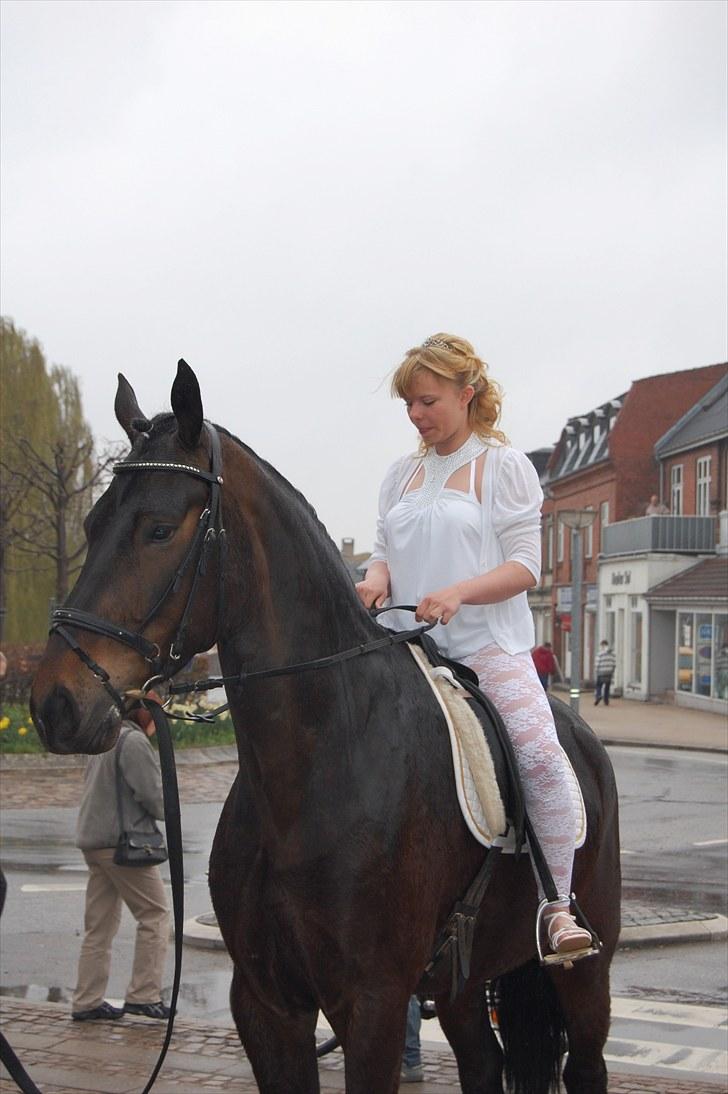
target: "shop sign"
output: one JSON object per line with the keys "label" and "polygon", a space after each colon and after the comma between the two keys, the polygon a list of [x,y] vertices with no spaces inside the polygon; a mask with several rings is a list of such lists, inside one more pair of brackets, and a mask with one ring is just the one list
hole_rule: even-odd
{"label": "shop sign", "polygon": [[629,586],[631,583],[631,570],[625,570],[623,571],[613,571],[611,575],[611,582],[612,586]]}
{"label": "shop sign", "polygon": [[557,589],[557,611],[561,612],[570,610],[572,602],[572,590],[571,586],[559,586]]}

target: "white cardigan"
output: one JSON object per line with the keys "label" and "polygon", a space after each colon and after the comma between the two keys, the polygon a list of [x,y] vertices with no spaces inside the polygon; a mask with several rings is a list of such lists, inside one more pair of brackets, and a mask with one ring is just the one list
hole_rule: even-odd
{"label": "white cardigan", "polygon": [[[488,441],[486,446],[481,493],[482,521],[480,566],[484,574],[506,561],[520,561],[533,575],[537,583],[540,579],[541,559],[540,513],[543,495],[536,470],[524,453],[495,441]],[[535,638],[533,620],[525,591],[503,602],[483,605],[488,626],[497,644],[508,653],[513,654],[532,649]],[[367,566],[376,561],[388,562],[384,517],[399,500],[406,486],[421,461],[422,456],[408,455],[396,461],[386,473],[380,492],[377,531],[374,549]]]}

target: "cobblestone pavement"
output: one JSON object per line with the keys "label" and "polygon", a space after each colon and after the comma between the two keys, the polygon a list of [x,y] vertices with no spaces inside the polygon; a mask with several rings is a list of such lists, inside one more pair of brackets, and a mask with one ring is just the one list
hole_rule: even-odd
{"label": "cobblestone pavement", "polygon": [[[38,767],[12,766],[3,762],[0,772],[0,802],[3,809],[28,808],[39,804],[44,807],[61,806],[78,806],[84,779],[84,765],[54,766],[47,770]],[[215,801],[224,801],[236,775],[238,766],[236,761],[198,765],[186,763],[178,765],[177,771],[181,800],[186,803],[201,803]]]}
{"label": "cobblestone pavement", "polygon": [[[163,1039],[161,1024],[127,1017],[119,1022],[72,1024],[65,1006],[3,999],[0,1026],[25,1066],[46,1094],[138,1094],[149,1077]],[[198,1094],[209,1091],[254,1094],[258,1089],[236,1035],[231,1029],[178,1019],[169,1053],[154,1088],[155,1094]],[[724,1084],[654,1079],[618,1074],[610,1076],[609,1094],[717,1094]],[[421,1094],[440,1094],[460,1090],[453,1056],[447,1049],[425,1045],[422,1052],[427,1081],[414,1087]],[[318,1062],[322,1094],[344,1091],[343,1058],[337,1051]],[[16,1088],[3,1076],[0,1085],[3,1094]]]}

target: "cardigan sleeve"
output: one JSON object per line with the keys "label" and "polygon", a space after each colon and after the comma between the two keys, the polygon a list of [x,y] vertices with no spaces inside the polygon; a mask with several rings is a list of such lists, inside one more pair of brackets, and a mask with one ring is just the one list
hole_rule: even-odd
{"label": "cardigan sleeve", "polygon": [[398,489],[410,465],[414,467],[413,457],[406,456],[399,459],[392,464],[385,475],[379,492],[378,515],[374,545],[372,553],[367,562],[367,568],[373,563],[380,561],[386,563],[388,559],[385,524],[386,515],[398,499]]}
{"label": "cardigan sleeve", "polygon": [[518,450],[508,448],[504,454],[495,484],[492,513],[493,524],[505,561],[518,561],[531,572],[536,582],[540,580],[541,564],[541,508],[543,501],[543,494],[536,469],[526,455]]}

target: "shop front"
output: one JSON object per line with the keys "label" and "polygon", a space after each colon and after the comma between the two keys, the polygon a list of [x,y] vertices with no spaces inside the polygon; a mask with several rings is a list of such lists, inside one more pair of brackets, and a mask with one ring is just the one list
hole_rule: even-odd
{"label": "shop front", "polygon": [[713,711],[728,713],[728,558],[717,557],[703,562],[650,589],[648,599],[654,624],[652,630],[665,652],[662,681],[673,692],[676,704]]}
{"label": "shop front", "polygon": [[615,653],[616,663],[613,691],[627,698],[644,701],[652,697],[663,697],[671,688],[672,667],[674,663],[674,633],[671,644],[663,626],[654,627],[647,595],[652,587],[684,569],[695,565],[695,559],[684,555],[651,553],[605,559],[601,562],[599,572],[597,642],[605,638]]}

